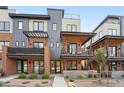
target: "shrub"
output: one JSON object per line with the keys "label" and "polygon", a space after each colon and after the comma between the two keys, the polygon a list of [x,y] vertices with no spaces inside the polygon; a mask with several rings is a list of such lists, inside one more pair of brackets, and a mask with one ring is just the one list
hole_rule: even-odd
{"label": "shrub", "polygon": [[98,77],[97,74],[94,74],[94,78],[97,78]]}
{"label": "shrub", "polygon": [[68,79],[70,77],[67,75],[64,77]]}
{"label": "shrub", "polygon": [[88,74],[89,79],[90,78],[93,78],[93,74]]}
{"label": "shrub", "polygon": [[26,75],[24,73],[20,73],[18,78],[21,79],[27,78],[26,77]]}
{"label": "shrub", "polygon": [[80,79],[87,78],[87,75],[85,74],[81,74],[79,77]]}
{"label": "shrub", "polygon": [[31,80],[32,79],[33,79],[37,78],[37,74],[33,73],[30,75]]}
{"label": "shrub", "polygon": [[1,88],[4,84],[1,80],[0,82],[0,86]]}
{"label": "shrub", "polygon": [[42,76],[43,79],[48,79],[49,78],[49,74],[48,73],[44,73]]}

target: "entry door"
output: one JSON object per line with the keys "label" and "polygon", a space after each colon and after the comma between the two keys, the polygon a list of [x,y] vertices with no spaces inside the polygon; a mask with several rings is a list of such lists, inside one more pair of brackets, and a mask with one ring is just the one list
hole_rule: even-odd
{"label": "entry door", "polygon": [[55,73],[61,73],[61,61],[55,61]]}
{"label": "entry door", "polygon": [[20,73],[27,73],[27,61],[25,60],[18,60],[17,63],[17,72]]}

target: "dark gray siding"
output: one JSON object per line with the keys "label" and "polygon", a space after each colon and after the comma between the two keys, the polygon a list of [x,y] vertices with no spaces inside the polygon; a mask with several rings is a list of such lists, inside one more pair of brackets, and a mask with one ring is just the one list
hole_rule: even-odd
{"label": "dark gray siding", "polygon": [[[16,41],[19,41],[19,47],[22,47],[22,43],[24,40],[25,44],[25,47],[28,47],[28,42],[27,38],[23,33],[23,31],[29,31],[29,20],[28,19],[20,18],[13,18],[13,47],[16,47],[15,44]],[[18,22],[21,21],[23,22],[23,29],[22,30],[18,29]]]}
{"label": "dark gray siding", "polygon": [[[54,44],[54,47],[50,47],[51,50],[51,60],[55,60],[60,59],[61,48],[60,35],[60,33],[62,29],[62,19],[63,11],[59,10],[55,10],[50,9],[46,10],[48,11],[48,15],[50,15],[50,20],[48,22],[48,35],[49,37],[48,39],[49,47],[51,42]],[[57,30],[55,31],[52,30],[52,24],[55,23],[57,24]],[[57,42],[60,43],[60,45],[57,49],[56,45]]]}
{"label": "dark gray siding", "polygon": [[[120,26],[121,36],[124,36],[124,17],[121,17],[120,22],[121,25]],[[124,56],[124,43],[123,41],[122,48],[122,56]]]}

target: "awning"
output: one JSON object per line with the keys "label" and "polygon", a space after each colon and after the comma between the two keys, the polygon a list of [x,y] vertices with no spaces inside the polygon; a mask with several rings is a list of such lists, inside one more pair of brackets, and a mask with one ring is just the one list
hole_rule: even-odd
{"label": "awning", "polygon": [[39,31],[23,31],[23,32],[27,37],[38,38],[48,38],[48,36],[47,32]]}

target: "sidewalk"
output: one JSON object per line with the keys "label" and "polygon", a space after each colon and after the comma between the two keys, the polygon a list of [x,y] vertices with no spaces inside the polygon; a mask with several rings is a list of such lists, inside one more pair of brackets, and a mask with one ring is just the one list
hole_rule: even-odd
{"label": "sidewalk", "polygon": [[65,81],[63,76],[61,75],[55,75],[55,76],[52,87],[67,87],[67,85]]}
{"label": "sidewalk", "polygon": [[11,76],[4,77],[0,77],[0,81],[5,82],[9,81],[18,77],[18,75],[9,75]]}

